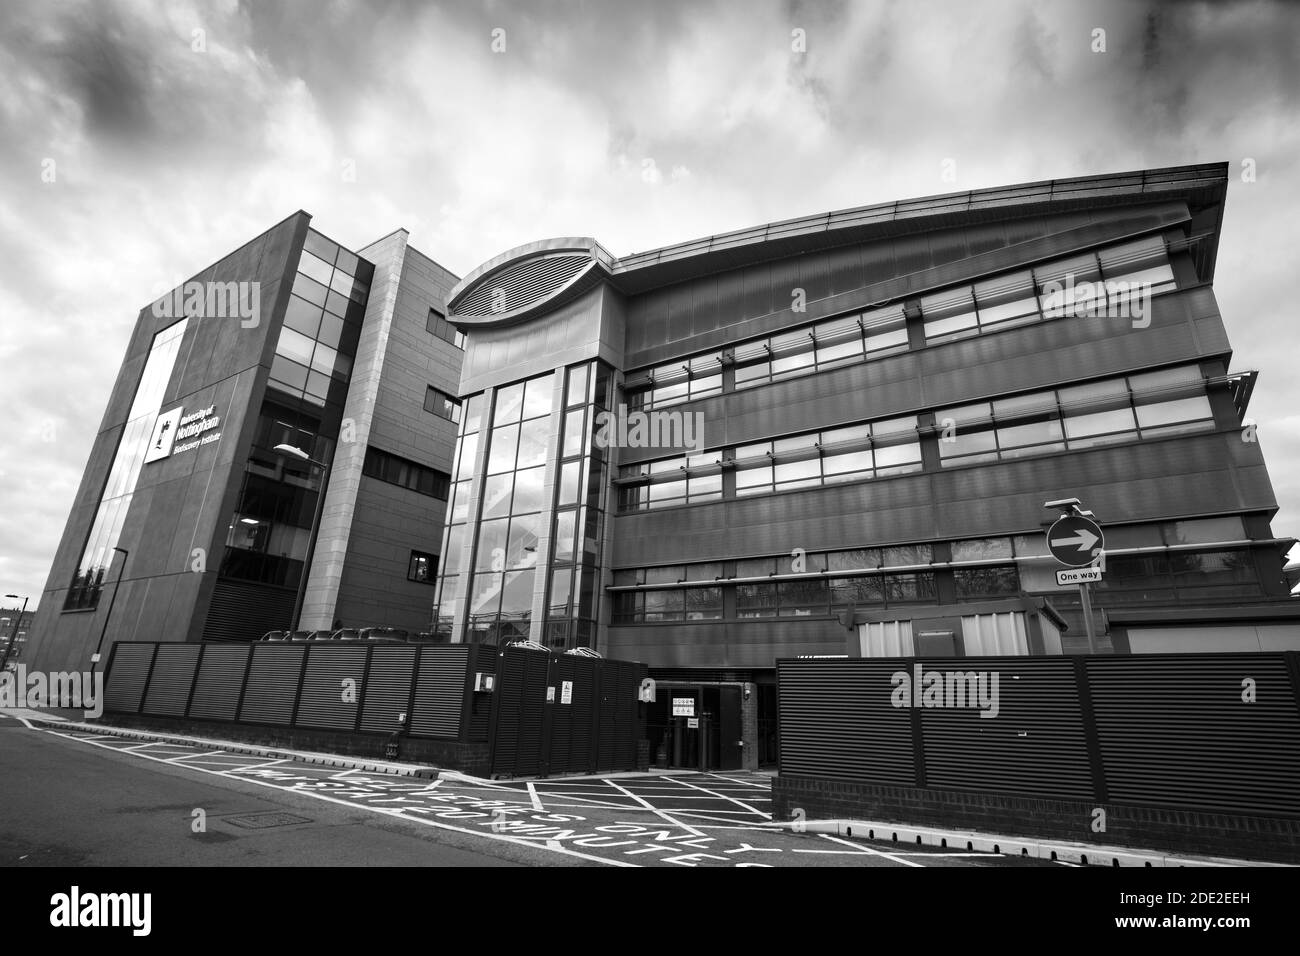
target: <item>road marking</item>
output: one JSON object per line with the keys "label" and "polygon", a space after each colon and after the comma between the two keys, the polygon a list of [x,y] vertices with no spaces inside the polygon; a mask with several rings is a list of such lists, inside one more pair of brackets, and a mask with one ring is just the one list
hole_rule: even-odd
{"label": "road marking", "polygon": [[695,789],[735,804],[741,807],[746,811],[764,818],[765,819],[770,819],[770,815],[740,800],[720,794],[703,787],[700,787],[685,781],[677,781],[683,785]]}
{"label": "road marking", "polygon": [[769,784],[753,783],[735,779],[724,775],[711,773],[709,776],[715,777],[735,783],[748,788],[755,788],[765,790],[769,789]]}
{"label": "road marking", "polygon": [[545,808],[532,781],[528,781],[526,786],[528,795],[534,809],[542,812]]}
{"label": "road marking", "polygon": [[823,833],[817,835],[821,838],[886,858],[907,866],[923,869],[924,865],[898,856],[856,843]]}
{"label": "road marking", "polygon": [[697,837],[707,836],[703,832],[670,816],[667,811],[660,810],[643,798],[610,780],[606,779],[606,783],[637,801],[642,807],[649,810],[667,822],[686,830]]}
{"label": "road marking", "polygon": [[202,751],[198,751],[174,756],[166,758],[166,762],[174,763],[194,757],[205,756],[213,756],[226,753],[223,751],[216,751],[212,752]]}
{"label": "road marking", "polygon": [[[187,765],[186,769],[277,790],[282,793],[292,793],[355,809],[362,809],[392,818],[398,818],[432,827],[513,845],[551,852],[613,866],[634,867],[638,864],[622,860],[605,858],[568,849],[563,847],[541,846],[535,841],[456,826],[405,814],[398,808],[382,808],[335,798],[315,791],[295,789],[264,781],[231,776],[229,772]],[[136,751],[132,751],[133,756],[161,763],[167,762],[164,759]],[[79,740],[90,745],[120,752],[119,748],[107,747],[95,741]],[[78,739],[47,728],[46,733],[74,740]]]}

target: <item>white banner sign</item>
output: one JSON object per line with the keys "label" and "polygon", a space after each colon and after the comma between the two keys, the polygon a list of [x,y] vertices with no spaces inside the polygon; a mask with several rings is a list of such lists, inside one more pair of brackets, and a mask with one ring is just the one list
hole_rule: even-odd
{"label": "white banner sign", "polygon": [[1064,569],[1056,571],[1056,580],[1059,586],[1063,586],[1088,582],[1094,582],[1102,580],[1102,570],[1098,567],[1086,567],[1084,568]]}

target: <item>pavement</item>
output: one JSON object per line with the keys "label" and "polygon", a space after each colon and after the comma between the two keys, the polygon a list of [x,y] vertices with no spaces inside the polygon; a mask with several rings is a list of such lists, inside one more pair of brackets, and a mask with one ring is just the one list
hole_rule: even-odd
{"label": "pavement", "polygon": [[[44,713],[9,714],[0,719],[0,864],[143,865],[303,864],[308,865],[594,865],[676,867],[759,866],[980,867],[1050,867],[1078,865],[1079,857],[995,835],[912,829],[866,821],[779,822],[771,819],[770,774],[741,771],[709,773],[674,771],[533,780],[490,781],[428,767],[82,724]],[[1125,857],[1123,864],[1143,865],[1143,859]]]}

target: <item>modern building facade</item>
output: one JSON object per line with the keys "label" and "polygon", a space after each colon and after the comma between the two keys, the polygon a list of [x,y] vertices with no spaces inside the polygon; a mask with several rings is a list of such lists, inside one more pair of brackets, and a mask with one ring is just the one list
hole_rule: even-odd
{"label": "modern building facade", "polygon": [[722,762],[764,760],[770,747],[774,660],[799,655],[978,655],[1088,652],[1079,589],[1057,585],[1045,538],[1048,500],[1077,497],[1104,525],[1104,579],[1092,587],[1100,652],[1300,647],[1300,619],[1281,570],[1291,539],[1278,539],[1269,525],[1277,507],[1258,441],[1243,419],[1256,375],[1230,369],[1232,351],[1212,287],[1227,184],[1226,163],[1046,182],[861,208],[768,225],[616,259],[589,237],[542,241],[496,255],[451,290],[449,319],[468,334],[459,394],[463,403],[435,625],[451,641],[531,640],[553,648],[583,647],[647,663],[662,686],[651,722],[697,707],[718,721]]}
{"label": "modern building facade", "polygon": [[401,230],[355,253],[313,230],[308,213],[298,212],[141,310],[37,612],[27,653],[29,667],[50,670],[84,669],[116,640],[247,641],[277,629],[386,625],[417,631],[427,628],[458,408],[455,398],[462,354],[456,332],[441,317],[455,276],[412,248]]}

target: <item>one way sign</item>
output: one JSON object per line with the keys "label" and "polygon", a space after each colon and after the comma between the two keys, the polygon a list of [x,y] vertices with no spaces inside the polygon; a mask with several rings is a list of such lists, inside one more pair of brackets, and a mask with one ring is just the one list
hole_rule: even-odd
{"label": "one way sign", "polygon": [[1053,523],[1048,531],[1047,542],[1052,555],[1061,563],[1070,567],[1083,567],[1093,563],[1095,556],[1104,546],[1102,531],[1099,525],[1090,519],[1078,516],[1063,516]]}

